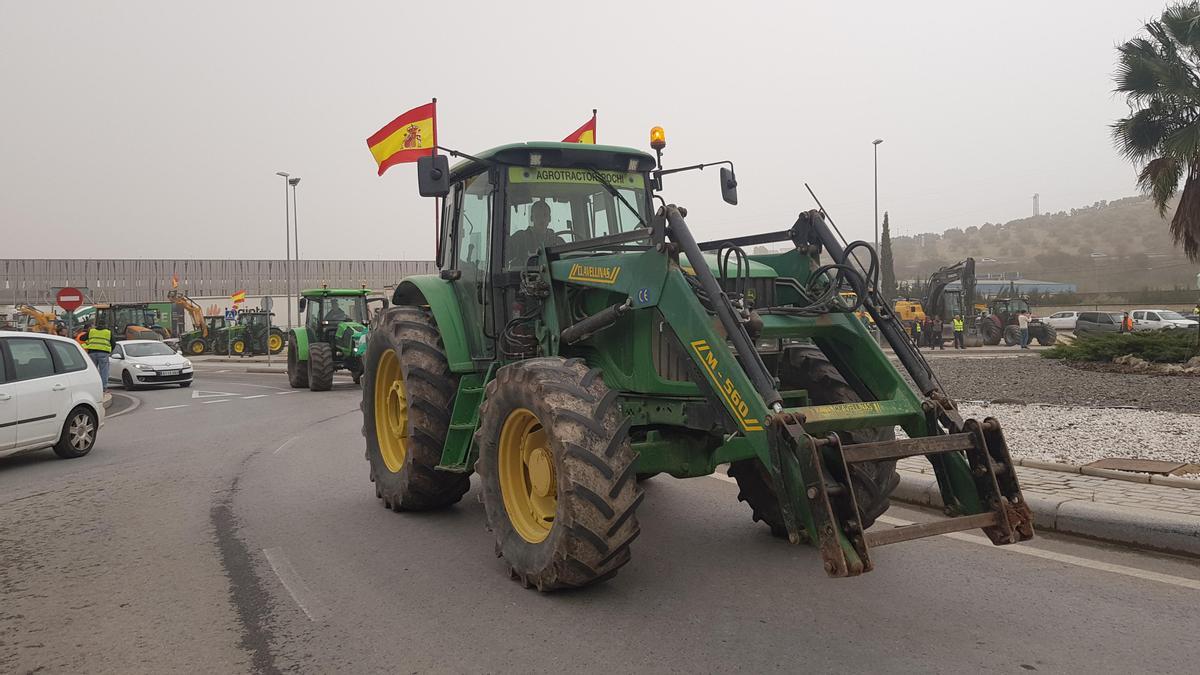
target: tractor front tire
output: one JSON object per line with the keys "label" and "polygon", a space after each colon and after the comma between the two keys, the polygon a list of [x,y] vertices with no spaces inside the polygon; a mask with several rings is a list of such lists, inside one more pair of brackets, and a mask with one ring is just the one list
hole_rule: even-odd
{"label": "tractor front tire", "polygon": [[475,439],[488,524],[496,539],[496,551],[510,567],[510,575],[524,586],[544,591],[585,586],[610,578],[630,560],[630,545],[640,532],[635,513],[644,495],[635,478],[636,454],[629,443],[629,418],[620,410],[616,391],[607,388],[598,369],[589,369],[581,360],[547,357],[529,359],[501,368],[488,386]]}
{"label": "tractor front tire", "polygon": [[1005,326],[1003,337],[1005,345],[1010,347],[1018,345],[1020,342],[1020,330],[1016,325]]}
{"label": "tractor front tire", "polygon": [[287,369],[288,379],[289,383],[292,388],[306,388],[308,385],[308,361],[303,361],[299,359],[299,352],[296,339],[294,335],[289,335],[288,342]]}
{"label": "tractor front tire", "polygon": [[431,315],[420,307],[398,306],[390,309],[369,336],[364,368],[361,406],[367,458],[376,493],[385,507],[397,512],[438,509],[458,503],[470,487],[470,474],[437,470],[450,423],[450,414],[458,387],[458,378],[450,372],[440,333]]}
{"label": "tractor front tire", "polygon": [[1048,324],[1043,324],[1042,329],[1037,336],[1037,340],[1040,345],[1047,346],[1054,345],[1057,340],[1057,332],[1055,328]]}
{"label": "tractor front tire", "polygon": [[309,389],[314,392],[331,390],[335,369],[332,344],[317,342],[309,345],[308,373],[309,377],[308,382]]}
{"label": "tractor front tire", "polygon": [[[789,347],[782,356],[779,375],[782,389],[807,389],[814,405],[826,405],[854,402],[862,400],[819,349],[812,347]],[[778,498],[766,469],[758,459],[733,461],[727,473],[738,482],[740,490],[738,498],[751,506],[754,521],[764,521],[776,536],[787,537]],[[869,527],[888,509],[890,496],[899,483],[895,460],[850,465],[850,474],[864,529]],[[844,445],[895,440],[895,427],[877,427],[838,433]]]}
{"label": "tractor front tire", "polygon": [[205,353],[207,349],[204,340],[200,338],[196,338],[189,342],[186,348],[190,356],[201,355]]}

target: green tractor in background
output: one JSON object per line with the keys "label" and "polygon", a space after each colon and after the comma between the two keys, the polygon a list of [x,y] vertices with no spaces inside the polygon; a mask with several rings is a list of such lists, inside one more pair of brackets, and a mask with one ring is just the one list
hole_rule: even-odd
{"label": "green tractor in background", "polygon": [[[755,519],[792,543],[811,542],[829,576],[853,576],[872,570],[871,550],[876,546],[979,527],[998,545],[1032,538],[1032,514],[1023,499],[998,421],[964,419],[878,291],[878,256],[867,242],[844,243],[821,211],[808,211],[778,231],[697,242],[685,220],[686,210],[656,199],[667,174],[711,165],[661,169],[662,130],[650,134],[659,158],[631,148],[573,143],[521,143],[477,153],[451,169],[445,154],[418,160],[420,194],[444,198],[438,252],[439,274],[407,277],[396,286],[391,307],[374,320],[366,348],[362,394],[363,431],[375,494],[392,511],[441,509],[460,501],[478,471],[489,530],[513,579],[541,591],[581,586],[611,578],[630,558],[643,496],[640,480],[663,472],[678,478],[708,476],[726,463]],[[933,466],[949,520],[872,529],[898,482],[897,459],[925,455]],[[909,384],[855,316],[867,311],[916,386]],[[736,182],[731,165],[720,169],[721,196],[736,205]],[[747,248],[778,242],[791,244],[784,252],[749,254]]]}
{"label": "green tractor in background", "polygon": [[332,386],[334,373],[341,369],[349,370],[355,383],[359,382],[363,372],[363,356],[367,347],[369,315],[368,304],[378,302],[388,306],[385,298],[368,298],[371,291],[365,287],[358,289],[331,289],[323,286],[319,289],[302,290],[298,308],[305,324],[291,330],[288,335],[287,371],[290,385],[295,388],[307,387],[313,391],[328,391]]}
{"label": "green tractor in background", "polygon": [[278,354],[283,350],[285,335],[281,329],[271,324],[272,313],[257,309],[238,310],[236,323],[226,325],[223,317],[206,317],[206,321],[210,319],[220,319],[209,324],[209,339],[211,353],[239,356]]}

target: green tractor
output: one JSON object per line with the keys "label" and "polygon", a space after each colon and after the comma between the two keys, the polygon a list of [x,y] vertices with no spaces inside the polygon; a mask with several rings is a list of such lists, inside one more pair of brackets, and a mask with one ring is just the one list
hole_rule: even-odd
{"label": "green tractor", "polygon": [[[391,307],[375,320],[367,343],[361,409],[370,477],[384,506],[396,511],[438,510],[460,501],[478,472],[487,522],[512,578],[541,591],[582,586],[610,578],[630,560],[646,478],[662,473],[681,478],[708,476],[725,464],[756,519],[792,543],[811,542],[830,577],[854,576],[872,570],[871,552],[876,546],[979,527],[998,545],[1032,538],[1032,515],[1021,494],[999,421],[964,419],[878,292],[878,257],[867,242],[843,243],[821,211],[809,211],[780,231],[697,242],[685,220],[687,210],[657,199],[666,175],[711,165],[661,169],[662,134],[657,127],[650,138],[659,158],[631,148],[569,143],[523,143],[492,148],[450,167],[445,155],[422,158],[417,167],[421,195],[444,197],[437,258],[440,274],[407,277],[396,286]],[[898,482],[897,459],[925,455],[933,466],[949,520],[873,529]],[[916,386],[910,386],[854,314],[866,309]],[[736,205],[736,182],[731,165],[719,171],[723,199]],[[749,255],[747,248],[778,242],[791,244],[785,252]]]}
{"label": "green tractor", "polygon": [[257,309],[251,310],[238,310],[236,323],[226,325],[223,317],[204,317],[209,323],[209,348],[212,353],[240,356],[276,354],[282,352],[284,345],[284,334],[282,330],[271,323],[272,313]]}
{"label": "green tractor", "polygon": [[377,302],[387,305],[385,298],[369,298],[370,289],[332,289],[324,287],[302,291],[299,307],[300,312],[305,318],[304,326],[292,329],[288,335],[288,376],[290,385],[295,388],[307,387],[313,391],[328,391],[332,386],[334,373],[341,369],[349,370],[355,383],[359,382],[363,372],[363,356],[367,347],[369,304]]}

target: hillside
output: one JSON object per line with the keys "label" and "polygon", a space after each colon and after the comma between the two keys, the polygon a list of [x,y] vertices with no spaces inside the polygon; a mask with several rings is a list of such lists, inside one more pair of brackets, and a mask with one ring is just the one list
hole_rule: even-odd
{"label": "hillside", "polygon": [[[1102,201],[1091,206],[1007,222],[948,229],[941,233],[893,238],[896,278],[900,280],[924,279],[937,268],[973,256],[976,260],[979,277],[1028,278],[1077,284],[1080,292],[1194,288],[1200,266],[1188,262],[1184,254],[1173,246],[1166,221],[1159,216],[1148,197],[1135,196],[1110,202]],[[904,230],[919,229],[920,223],[901,223]]]}

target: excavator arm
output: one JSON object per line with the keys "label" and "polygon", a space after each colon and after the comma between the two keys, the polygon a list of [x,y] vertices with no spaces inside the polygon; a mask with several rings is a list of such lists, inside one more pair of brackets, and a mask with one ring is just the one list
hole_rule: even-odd
{"label": "excavator arm", "polygon": [[962,294],[962,312],[964,316],[972,314],[976,285],[975,260],[969,257],[954,265],[940,268],[930,276],[927,285],[927,292],[922,304],[927,315],[945,318],[945,294],[946,288],[949,284],[957,281],[961,282]]}
{"label": "excavator arm", "polygon": [[20,303],[15,306],[16,310],[22,314],[31,318],[35,322],[32,330],[39,333],[56,335],[60,333],[56,325],[57,317],[53,312],[43,312],[30,304]]}
{"label": "excavator arm", "polygon": [[209,328],[202,309],[198,304],[185,294],[173,288],[168,294],[168,298],[174,303],[181,306],[190,318],[194,327],[201,331],[202,338],[208,338]]}

